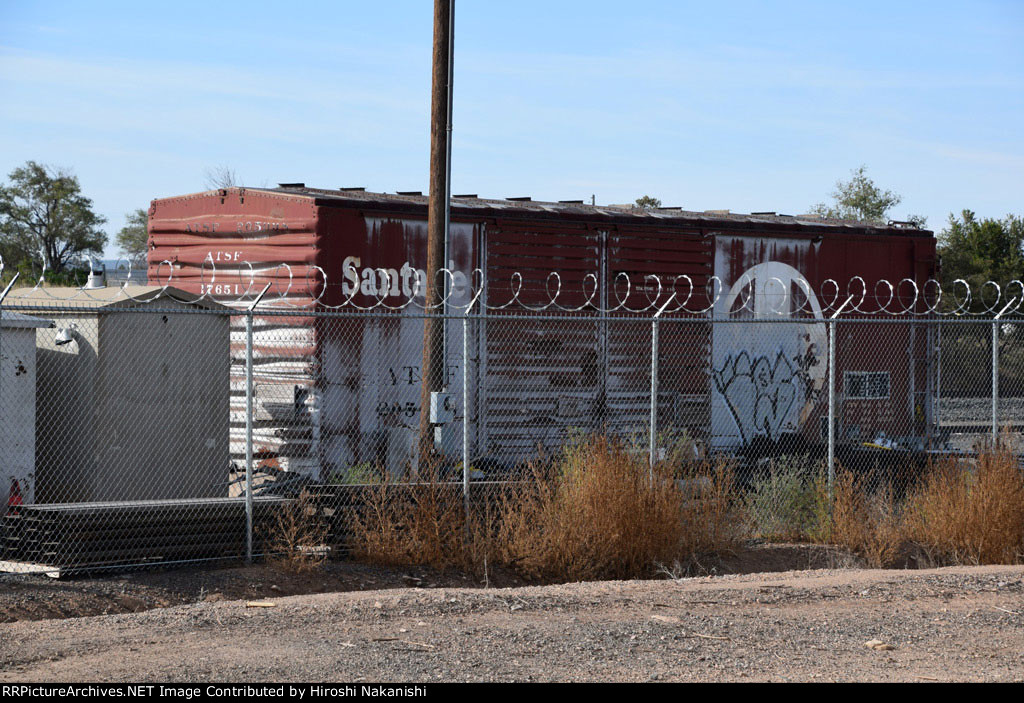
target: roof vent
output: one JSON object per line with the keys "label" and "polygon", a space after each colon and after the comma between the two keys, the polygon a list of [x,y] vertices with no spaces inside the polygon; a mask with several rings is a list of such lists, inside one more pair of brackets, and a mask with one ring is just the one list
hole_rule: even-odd
{"label": "roof vent", "polygon": [[520,202],[529,202],[533,199],[529,196],[523,196],[519,197],[509,197],[505,199],[509,201]]}
{"label": "roof vent", "polygon": [[714,215],[730,215],[730,209],[723,209],[721,210],[705,210],[703,214]]}
{"label": "roof vent", "polygon": [[342,187],[338,190],[348,192],[365,192],[367,188],[363,187]]}
{"label": "roof vent", "polygon": [[305,188],[305,183],[298,182],[296,183],[278,183],[279,188],[294,189],[300,189]]}
{"label": "roof vent", "polygon": [[408,196],[421,196],[423,195],[421,191],[397,191],[397,195]]}
{"label": "roof vent", "polygon": [[451,196],[454,198],[465,199],[477,199],[479,198],[478,194],[456,194]]}
{"label": "roof vent", "polygon": [[90,270],[84,290],[91,290],[106,288],[105,271],[104,266],[95,262],[91,262]]}
{"label": "roof vent", "polygon": [[557,202],[561,203],[559,204],[584,204],[584,200],[561,200]]}
{"label": "roof vent", "polygon": [[750,213],[751,215],[760,216],[776,216],[777,213],[774,211],[755,211]]}

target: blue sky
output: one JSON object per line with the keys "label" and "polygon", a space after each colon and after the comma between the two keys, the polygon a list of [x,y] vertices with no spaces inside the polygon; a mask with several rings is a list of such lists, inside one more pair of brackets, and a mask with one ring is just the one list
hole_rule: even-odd
{"label": "blue sky", "polygon": [[[904,195],[894,215],[922,214],[939,230],[950,212],[969,207],[985,217],[1024,212],[1024,2],[613,2],[457,0],[453,190],[491,197],[521,196],[623,203],[647,193],[684,208],[800,213],[828,197],[835,182],[863,163],[878,184]],[[72,168],[114,234],[127,212],[155,198],[203,190],[205,169],[227,164],[251,187],[296,180],[323,187],[364,186],[375,191],[427,190],[432,2],[153,2],[0,2],[0,175],[30,159]]]}

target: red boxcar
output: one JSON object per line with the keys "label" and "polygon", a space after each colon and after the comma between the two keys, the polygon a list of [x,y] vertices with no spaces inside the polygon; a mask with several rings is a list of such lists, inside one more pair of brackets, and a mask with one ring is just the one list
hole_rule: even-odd
{"label": "red boxcar", "polygon": [[[925,230],[769,214],[702,213],[466,197],[453,199],[449,258],[452,311],[460,310],[482,286],[480,305],[509,306],[472,325],[470,403],[461,409],[462,322],[449,321],[447,359],[457,421],[468,411],[474,455],[507,463],[533,455],[539,444],[558,445],[572,427],[604,427],[620,431],[643,431],[649,411],[650,318],[672,288],[692,313],[668,313],[660,327],[658,427],[684,430],[721,448],[735,449],[762,436],[773,441],[790,432],[820,441],[826,336],[822,315],[860,276],[869,295],[862,309],[871,310],[876,281],[909,281],[897,291],[921,290],[938,269],[934,236]],[[400,312],[371,316],[311,317],[281,313],[259,315],[256,322],[257,449],[286,468],[328,473],[370,461],[401,462],[409,453],[418,418],[422,321],[419,307],[403,304],[421,295],[426,255],[427,199],[419,195],[312,189],[298,184],[271,189],[232,188],[152,201],[148,278],[241,306],[268,282],[273,309],[352,309],[352,305],[403,308]],[[926,323],[887,326],[846,323],[839,331],[841,354],[837,366],[841,431],[850,439],[928,433],[935,383],[927,361],[932,350]],[[240,374],[233,382],[234,454],[240,457],[245,387]],[[712,320],[758,317],[762,304],[789,321],[711,325]],[[767,290],[783,290],[791,313],[768,301]],[[245,352],[240,326],[236,326],[232,346],[240,359]],[[573,319],[528,319],[570,312]],[[883,340],[892,354],[877,353]]]}

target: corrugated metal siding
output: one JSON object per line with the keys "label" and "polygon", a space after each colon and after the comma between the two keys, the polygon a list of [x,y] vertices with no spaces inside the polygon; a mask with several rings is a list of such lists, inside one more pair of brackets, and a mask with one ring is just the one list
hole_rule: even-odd
{"label": "corrugated metal siding", "polygon": [[[889,294],[885,286],[875,289],[875,281],[888,280],[895,286],[904,278],[914,280],[919,288],[938,273],[934,239],[882,233],[870,235],[852,234],[845,237],[805,238],[727,232],[715,236],[715,273],[723,279],[724,295],[751,270],[767,261],[791,268],[807,281],[820,305],[838,305],[846,299],[850,282],[859,276],[868,284],[867,297],[861,308],[867,312],[878,310]],[[927,322],[914,325],[840,324],[836,376],[838,394],[837,425],[840,439],[871,439],[881,430],[891,437],[923,436],[931,423],[935,385]],[[744,327],[745,334],[725,326],[715,331],[714,364],[718,369],[727,358],[745,352],[752,358],[775,359],[780,349],[789,348],[796,334],[814,341],[812,372],[821,384],[827,367],[826,338],[822,324],[781,326],[767,324]],[[844,371],[889,371],[892,395],[886,400],[844,400]],[[822,441],[821,421],[828,411],[820,388],[802,410],[798,431],[810,442]],[[722,447],[731,447],[737,443],[733,420],[720,393],[712,390],[713,433]],[[830,279],[838,283],[839,291],[824,283]],[[792,286],[790,304],[799,290]],[[856,283],[849,292],[860,296]],[[906,294],[911,288],[905,283],[900,292]],[[857,315],[850,309],[845,316]]]}
{"label": "corrugated metal siding", "polygon": [[[319,257],[321,237],[317,210],[311,198],[261,192],[229,190],[155,201],[150,211],[150,246],[148,272],[150,283],[166,283],[169,275],[174,286],[193,293],[210,295],[224,304],[243,310],[267,283],[272,284],[265,300],[305,306],[319,293],[320,278],[312,267]],[[295,389],[311,389],[317,337],[313,318],[298,316],[254,316],[254,449],[258,459],[285,468],[303,469],[315,464],[311,451],[311,394],[297,394]],[[238,316],[231,319],[231,458],[238,466],[245,465],[245,317]],[[295,408],[296,397],[304,401],[305,408]]]}
{"label": "corrugated metal siding", "polygon": [[[633,315],[610,321],[592,307],[570,314],[579,319],[487,321],[487,367],[483,382],[486,445],[525,459],[536,454],[538,444],[553,452],[573,429],[605,431],[626,436],[644,433],[650,400],[650,321]],[[690,302],[703,305],[705,285],[712,272],[712,244],[698,232],[659,230],[604,231],[578,226],[547,227],[507,223],[488,229],[487,254],[488,303],[501,304],[509,298],[508,284],[514,274],[522,276],[521,302],[537,307],[548,302],[560,283],[557,305],[545,311],[560,315],[591,300],[598,309],[613,307],[624,297],[629,308],[645,307],[660,291],[636,287],[647,273],[669,280],[687,274],[697,290]],[[663,370],[658,408],[661,427],[704,437],[708,428],[707,395],[710,336],[707,323],[666,325],[661,343],[660,364]],[[627,274],[635,287],[628,293],[621,285],[616,295],[616,276]],[[558,284],[549,275],[552,270],[560,273]],[[662,302],[671,294],[663,290],[660,294]]]}
{"label": "corrugated metal siding", "polygon": [[[602,422],[603,390],[598,370],[601,331],[593,310],[578,313],[580,320],[544,321],[490,319],[486,323],[486,369],[481,381],[483,421],[482,438],[485,449],[508,458],[526,459],[535,456],[539,445],[550,451],[561,445],[571,428],[589,429]],[[487,303],[500,306],[511,299],[513,276],[523,277],[519,301],[528,306],[543,306],[554,297],[562,307],[575,308],[587,302],[587,275],[599,273],[602,253],[602,233],[578,226],[547,227],[523,223],[505,223],[487,228]],[[522,307],[514,304],[509,311],[522,315]],[[548,275],[554,270],[561,275],[558,283]],[[561,312],[556,308],[548,308],[549,315]]]}
{"label": "corrugated metal siding", "polygon": [[[645,307],[652,299],[667,303],[673,291],[668,287],[674,284],[677,297],[667,309],[688,300],[687,309],[700,309],[707,306],[706,285],[713,272],[713,242],[698,230],[650,229],[611,232],[608,237],[607,278],[613,287],[620,272],[627,274],[634,285],[643,284],[645,275],[657,275],[664,288],[636,291],[630,298],[630,308]],[[685,431],[692,437],[706,438],[710,421],[707,399],[709,390],[710,327],[703,321],[665,321],[659,327],[659,373],[658,426],[667,434]],[[641,326],[631,324],[612,325],[608,332],[609,389],[608,393],[609,425],[621,431],[633,430],[648,417],[650,405],[650,322]],[[653,306],[644,314],[651,318],[659,306]],[[612,305],[618,302],[611,291]]]}

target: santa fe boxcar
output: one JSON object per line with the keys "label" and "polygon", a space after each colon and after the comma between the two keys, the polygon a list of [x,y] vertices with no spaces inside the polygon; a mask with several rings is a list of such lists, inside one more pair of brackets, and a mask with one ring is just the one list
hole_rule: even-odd
{"label": "santa fe boxcar", "polygon": [[[904,225],[877,226],[802,216],[632,208],[469,197],[453,198],[449,256],[452,312],[461,309],[479,287],[483,292],[475,310],[516,302],[471,326],[469,408],[462,408],[462,325],[455,319],[447,324],[448,389],[455,404],[455,433],[468,411],[473,456],[508,463],[530,457],[539,444],[556,445],[571,428],[600,427],[642,432],[649,414],[650,316],[655,312],[599,314],[622,301],[667,297],[671,280],[693,282],[688,308],[703,313],[667,315],[660,328],[658,427],[684,430],[716,447],[735,450],[760,438],[775,441],[789,433],[821,441],[827,337],[819,298],[834,280],[844,298],[851,280],[862,280],[870,298],[879,280],[921,289],[937,274],[936,248],[933,233]],[[418,420],[423,320],[419,308],[407,300],[421,296],[426,257],[427,199],[419,194],[379,194],[356,189],[324,190],[284,183],[280,188],[233,188],[155,200],[150,209],[149,278],[241,307],[269,281],[272,309],[304,311],[342,306],[332,318],[268,313],[256,316],[256,448],[259,456],[289,469],[324,473],[368,462],[399,462],[409,454]],[[876,433],[927,436],[936,381],[928,361],[934,350],[927,324],[842,326],[836,380],[841,399],[839,426],[844,437],[869,439]],[[765,282],[791,289],[792,323],[711,324],[716,320],[756,316]],[[236,363],[232,386],[233,456],[241,458],[244,400],[241,364]],[[547,307],[544,316],[585,305],[569,319],[543,319],[529,308],[549,302],[557,289],[557,307]],[[402,311],[354,316],[349,302],[367,306],[379,302]],[[244,359],[240,322],[233,326],[233,353]],[[721,295],[705,295],[712,276],[721,281]],[[650,275],[667,283],[660,293]]]}

